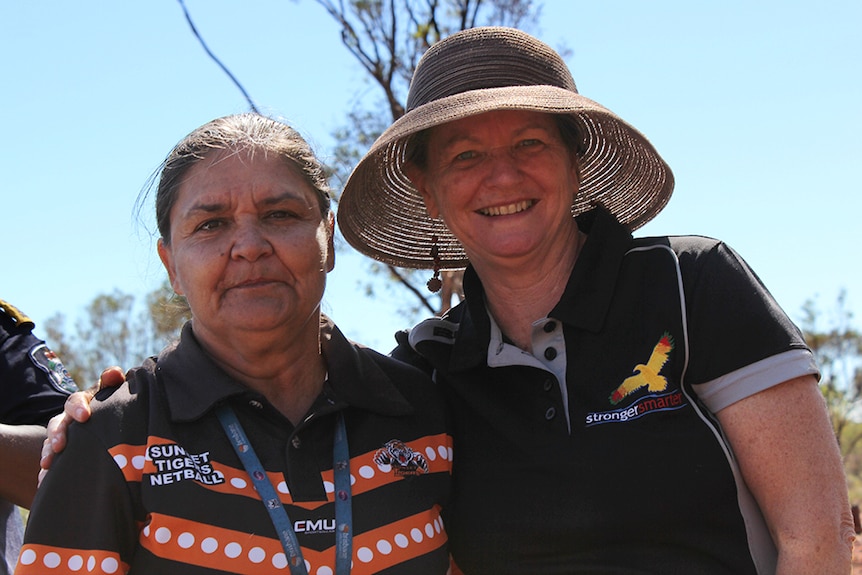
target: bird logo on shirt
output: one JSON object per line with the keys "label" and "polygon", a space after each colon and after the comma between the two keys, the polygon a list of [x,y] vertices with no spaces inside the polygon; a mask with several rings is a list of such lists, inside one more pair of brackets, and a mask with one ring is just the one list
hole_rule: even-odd
{"label": "bird logo on shirt", "polygon": [[652,392],[660,392],[665,390],[668,385],[667,379],[659,373],[668,360],[669,354],[674,347],[673,337],[666,331],[654,348],[647,363],[636,365],[631,376],[625,379],[622,383],[609,397],[610,402],[613,406],[635,391],[645,387]]}

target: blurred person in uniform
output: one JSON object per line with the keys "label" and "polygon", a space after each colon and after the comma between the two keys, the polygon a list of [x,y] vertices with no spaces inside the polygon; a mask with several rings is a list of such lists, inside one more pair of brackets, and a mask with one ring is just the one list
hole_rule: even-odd
{"label": "blurred person in uniform", "polygon": [[46,425],[50,417],[60,412],[69,394],[77,390],[75,383],[59,358],[44,342],[33,334],[34,322],[7,302],[0,300],[0,470],[0,575],[9,575],[13,571],[21,544],[24,530],[21,513],[18,507],[29,508],[36,491],[39,466],[39,451],[46,436]]}

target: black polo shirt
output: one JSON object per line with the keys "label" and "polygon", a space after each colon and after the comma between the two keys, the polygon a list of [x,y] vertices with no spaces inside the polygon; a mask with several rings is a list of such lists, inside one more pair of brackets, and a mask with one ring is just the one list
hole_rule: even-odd
{"label": "black polo shirt", "polygon": [[[589,235],[562,298],[549,315],[533,324],[533,355],[511,346],[487,312],[481,282],[471,267],[465,273],[466,300],[441,319],[429,319],[412,330],[408,340],[433,370],[452,407],[456,452],[453,499],[446,516],[454,560],[467,573],[609,573],[672,573],[747,574],[774,570],[776,552],[758,508],[742,480],[712,413],[741,398],[800,375],[817,372],[801,335],[742,259],[722,242],[700,237],[634,238],[606,212],[597,210],[579,218],[579,224]],[[408,358],[403,345],[395,356]]]}
{"label": "black polo shirt", "polygon": [[[351,343],[328,320],[321,326],[329,379],[306,419],[296,428],[261,396],[234,381],[218,368],[200,348],[188,324],[178,344],[129,374],[129,382],[111,395],[94,402],[92,422],[70,428],[68,447],[55,463],[34,503],[21,557],[20,574],[44,573],[43,562],[125,566],[143,574],[262,573],[286,566],[284,554],[268,514],[212,410],[223,401],[231,404],[288,512],[311,573],[331,573],[334,563],[333,437],[337,412],[346,416],[353,498],[353,572],[390,574],[445,573],[448,566],[447,536],[439,514],[449,495],[452,449],[442,397],[426,375],[415,368]],[[68,501],[67,486],[78,492],[99,494]]]}

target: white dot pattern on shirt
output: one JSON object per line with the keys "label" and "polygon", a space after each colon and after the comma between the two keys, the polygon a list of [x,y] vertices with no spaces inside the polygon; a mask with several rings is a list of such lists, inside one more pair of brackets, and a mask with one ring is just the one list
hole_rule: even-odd
{"label": "white dot pattern on shirt", "polygon": [[195,542],[195,538],[193,534],[187,532],[183,532],[177,539],[177,543],[180,547],[184,549],[188,549],[192,547]]}
{"label": "white dot pattern on shirt", "polygon": [[[374,549],[368,546],[359,547],[356,551],[356,558],[363,563],[373,562],[376,553],[385,556],[390,555],[396,546],[401,549],[409,547],[412,541],[418,544],[440,535],[443,529],[442,520],[438,517],[432,522],[426,523],[422,529],[413,527],[408,536],[403,533],[397,533],[392,540],[380,539],[374,545]],[[175,538],[170,528],[158,527],[153,532],[148,524],[141,532],[146,537],[151,537],[157,544],[166,545],[173,541],[182,549],[191,549],[195,544],[195,536],[188,532],[182,532]],[[253,564],[260,564],[267,560],[267,551],[255,545],[246,551],[239,542],[231,541],[222,547],[223,555],[230,559],[237,559],[245,552],[248,560]],[[102,559],[99,565],[100,573],[111,575],[118,572],[120,567],[116,558],[108,557]],[[47,552],[42,559],[42,564],[49,569],[56,569],[62,564],[62,558],[57,552]],[[215,537],[206,537],[200,543],[200,550],[207,554],[215,553],[221,545]],[[37,553],[31,549],[24,549],[19,560],[22,565],[33,565],[38,559]],[[284,569],[288,567],[288,562],[284,553],[278,552],[271,557],[270,562],[277,569]],[[84,565],[84,558],[80,555],[72,555],[67,561],[68,568],[72,571],[80,571]],[[314,575],[333,575],[331,567],[323,565],[314,570]],[[91,573],[96,570],[96,557],[90,556],[87,561],[87,571]],[[306,561],[307,570],[311,573],[313,566]]]}
{"label": "white dot pattern on shirt", "polygon": [[[441,458],[452,462],[452,448],[445,445],[438,445],[435,452],[433,446],[427,446],[424,451],[428,460],[435,461],[438,453]],[[232,487],[238,490],[255,489],[244,477],[233,477],[228,481]],[[373,466],[364,465],[359,468],[358,475],[364,479],[371,479],[377,474]],[[131,461],[132,467],[139,470],[143,469],[146,460],[145,456],[134,456]],[[129,464],[128,460],[123,454],[118,454],[113,457],[120,470],[126,468]],[[275,488],[278,492],[286,495],[290,493],[287,483],[281,480]],[[390,473],[392,469],[391,465],[376,465],[381,473]],[[326,493],[334,493],[334,485],[330,482],[324,482]],[[355,485],[357,478],[352,473],[350,479],[351,485]]]}
{"label": "white dot pattern on shirt", "polygon": [[[394,538],[394,544],[403,549],[409,546],[411,538],[417,544],[442,532],[442,524],[438,517],[433,523],[427,523],[424,527],[424,532],[416,527],[411,530],[410,537],[399,533]],[[430,461],[436,460],[437,455],[451,462],[453,455],[452,448],[445,445],[438,445],[436,451],[430,445],[423,450]],[[243,553],[243,547],[237,542],[230,542],[222,548],[224,555],[233,560]],[[219,541],[211,536],[200,541],[200,550],[207,554],[212,554],[219,549]],[[176,538],[176,545],[187,550],[195,545],[195,536],[185,531]],[[174,538],[169,528],[161,527],[156,530],[153,538],[157,543],[167,544]],[[266,558],[266,551],[258,546],[248,550],[248,560],[255,564],[262,563]],[[60,566],[62,559],[56,552],[48,552],[43,558],[42,563],[51,570]],[[119,570],[119,562],[114,558],[104,558],[100,565],[103,573],[113,574]],[[357,559],[365,563],[372,561],[375,553],[367,546],[356,550]],[[19,561],[25,565],[33,564],[38,558],[36,553],[31,548],[22,552]],[[80,555],[74,555],[67,560],[67,565],[72,572],[82,569],[84,561]],[[278,569],[287,568],[287,559],[284,553],[275,553],[271,560],[272,565]],[[385,556],[393,551],[392,543],[386,540],[379,540],[375,546],[378,552]],[[364,465],[359,468],[358,473],[363,479],[370,480],[377,474],[373,466]],[[240,477],[235,477],[230,480],[230,485],[239,490],[248,488],[248,482]],[[138,470],[143,469],[146,460],[145,456],[134,456],[131,461],[131,466]],[[121,454],[112,457],[119,468],[124,469],[130,463],[127,457]],[[92,572],[96,569],[96,557],[90,556],[87,560],[87,571]],[[331,575],[332,571],[328,566],[321,566],[315,571],[315,575]],[[280,493],[289,494],[289,489],[285,482],[281,480],[276,487]],[[392,469],[391,465],[376,465],[380,472],[389,473]],[[334,493],[334,485],[330,482],[324,482],[327,493]],[[143,528],[142,533],[145,537],[150,537],[151,533],[149,524]],[[351,485],[356,484],[357,478],[351,473]],[[306,561],[307,568],[310,572],[311,565]]]}
{"label": "white dot pattern on shirt", "polygon": [[253,563],[258,564],[262,562],[266,559],[266,551],[259,547],[254,547],[249,551],[248,556],[249,560]]}

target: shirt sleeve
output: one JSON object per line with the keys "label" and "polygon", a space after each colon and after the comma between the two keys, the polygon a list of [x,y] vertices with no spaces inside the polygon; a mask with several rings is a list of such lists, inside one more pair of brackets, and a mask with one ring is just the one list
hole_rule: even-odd
{"label": "shirt sleeve", "polygon": [[755,363],[706,383],[693,385],[694,391],[709,409],[714,413],[740,400],[778,384],[801,376],[810,375],[818,376],[818,369],[812,355],[801,350],[792,350]]}
{"label": "shirt sleeve", "polygon": [[806,344],[802,333],[782,309],[755,273],[737,253],[724,243],[699,239],[679,250],[680,265],[683,273],[689,338],[689,359],[686,377],[695,390],[713,411],[767,388],[802,375],[819,375],[813,355]]}
{"label": "shirt sleeve", "polygon": [[58,574],[76,574],[84,572],[105,572],[123,573],[127,572],[137,544],[138,532],[132,494],[123,474],[98,437],[93,435],[87,425],[74,424],[69,432],[68,445],[55,461],[37,493],[29,518],[16,575],[43,574],[47,572]]}

